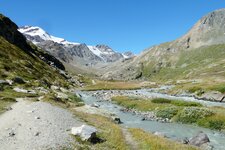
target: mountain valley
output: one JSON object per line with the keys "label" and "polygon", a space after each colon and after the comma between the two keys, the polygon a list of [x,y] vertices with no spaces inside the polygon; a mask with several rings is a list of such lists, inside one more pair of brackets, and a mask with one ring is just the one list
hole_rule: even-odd
{"label": "mountain valley", "polygon": [[223,150],[225,137],[225,9],[220,9],[212,12],[203,17],[184,35],[176,40],[147,48],[138,55],[128,51],[123,53],[116,51],[104,44],[93,46],[82,43],[71,42],[51,35],[38,26],[27,26],[19,27],[6,16],[0,14],[0,146],[0,150],[11,149],[25,150],[36,149],[47,150],[51,149],[64,150],[82,149],[101,150],[146,150],[150,149],[157,150]]}

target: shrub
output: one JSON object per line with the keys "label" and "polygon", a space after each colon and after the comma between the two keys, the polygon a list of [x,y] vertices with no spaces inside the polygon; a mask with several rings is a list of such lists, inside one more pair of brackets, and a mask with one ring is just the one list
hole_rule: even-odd
{"label": "shrub", "polygon": [[209,117],[205,118],[204,118],[200,120],[196,123],[198,123],[198,125],[208,128],[212,129],[219,130],[225,129],[225,119],[224,115],[220,114],[215,114]]}
{"label": "shrub", "polygon": [[209,128],[213,129],[220,130],[224,128],[224,121],[218,120],[210,120],[209,123]]}
{"label": "shrub", "polygon": [[166,118],[170,119],[175,116],[178,112],[178,108],[174,107],[167,107],[167,108],[159,110],[156,112],[156,116],[162,118]]}
{"label": "shrub", "polygon": [[197,102],[192,102],[180,100],[172,100],[161,98],[157,98],[150,101],[153,103],[162,104],[171,104],[177,106],[193,106],[198,107],[203,105]]}
{"label": "shrub", "polygon": [[203,105],[197,102],[192,102],[177,100],[173,100],[175,101],[171,101],[171,104],[178,106],[190,106],[199,107]]}
{"label": "shrub", "polygon": [[211,88],[211,90],[215,90],[221,92],[221,93],[225,93],[225,85],[219,85],[213,88]]}
{"label": "shrub", "polygon": [[167,103],[165,104],[171,103],[171,100],[162,98],[156,98],[150,101],[154,103],[158,103],[162,104]]}
{"label": "shrub", "polygon": [[213,112],[208,109],[202,108],[191,107],[187,107],[185,108],[179,113],[178,114],[176,120],[176,121],[184,123],[195,123],[199,120],[205,117],[207,117],[213,115]]}

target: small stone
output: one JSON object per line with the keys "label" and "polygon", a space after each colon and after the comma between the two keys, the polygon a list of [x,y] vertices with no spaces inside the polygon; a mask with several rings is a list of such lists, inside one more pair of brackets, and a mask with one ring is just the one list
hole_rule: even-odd
{"label": "small stone", "polygon": [[30,110],[32,111],[27,111],[27,113],[34,113],[34,110]]}
{"label": "small stone", "polygon": [[12,131],[9,133],[9,137],[12,137],[16,135],[14,131]]}
{"label": "small stone", "polygon": [[40,134],[40,132],[36,132],[35,135],[35,136],[39,136]]}
{"label": "small stone", "polygon": [[35,119],[40,119],[40,117],[35,117]]}

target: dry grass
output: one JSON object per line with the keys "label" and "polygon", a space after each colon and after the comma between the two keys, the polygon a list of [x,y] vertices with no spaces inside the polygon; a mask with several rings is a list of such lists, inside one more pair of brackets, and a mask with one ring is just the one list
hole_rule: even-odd
{"label": "dry grass", "polygon": [[[121,129],[120,126],[114,123],[109,119],[105,117],[98,115],[89,114],[75,111],[73,111],[76,116],[77,116],[88,124],[89,124],[96,127],[98,130],[99,131],[98,136],[103,139],[106,140],[105,142],[93,145],[88,145],[91,146],[91,149],[106,150],[104,149],[117,150],[128,150],[129,148],[125,140]],[[82,147],[78,147],[78,149],[81,148],[82,150]],[[84,147],[86,146],[84,145],[83,145]]]}
{"label": "dry grass", "polygon": [[129,130],[133,136],[133,137],[139,144],[141,150],[175,150],[197,150],[198,148],[191,146],[182,144],[177,142],[171,141],[171,140],[156,136],[149,133],[142,131],[144,130],[138,129],[129,129]]}
{"label": "dry grass", "polygon": [[96,81],[96,84],[89,85],[82,89],[83,90],[87,91],[104,90],[132,90],[139,89],[145,87],[155,87],[155,85],[150,84],[152,83],[144,82],[140,82],[134,81],[130,82],[116,81]]}

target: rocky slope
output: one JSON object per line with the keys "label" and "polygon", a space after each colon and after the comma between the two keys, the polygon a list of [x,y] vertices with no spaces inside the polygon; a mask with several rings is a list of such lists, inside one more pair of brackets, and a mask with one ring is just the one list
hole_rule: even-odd
{"label": "rocky slope", "polygon": [[30,82],[36,82],[35,84],[38,85],[48,86],[54,83],[61,84],[65,84],[66,82],[64,76],[60,75],[59,70],[64,70],[65,68],[63,64],[57,59],[53,56],[46,52],[27,42],[25,37],[18,31],[18,26],[8,18],[0,14],[0,79],[8,79],[10,80],[18,76],[22,77],[25,80],[29,81],[29,84],[34,84]]}
{"label": "rocky slope", "polygon": [[120,64],[121,67],[115,71],[115,69],[118,63],[111,65],[108,69],[107,73],[104,74],[104,78],[109,79],[130,79],[145,78],[157,81],[170,81],[182,79],[205,78],[213,77],[218,78],[220,82],[224,82],[224,78],[225,74],[224,70],[225,64],[224,58],[225,54],[225,9],[221,9],[215,11],[208,14],[202,18],[192,27],[190,31],[180,38],[171,42],[164,43],[147,49],[138,56],[128,61],[122,62]]}
{"label": "rocky slope", "polygon": [[25,35],[27,39],[39,47],[40,47],[46,50],[61,60],[72,65],[90,66],[92,67],[98,63],[106,63],[113,62],[133,56],[133,54],[129,53],[128,52],[123,54],[121,53],[116,52],[112,49],[109,47],[105,45],[89,46],[83,43],[83,44],[79,43],[69,42],[64,39],[52,36],[42,29],[40,27],[24,26],[19,29],[19,31]]}

